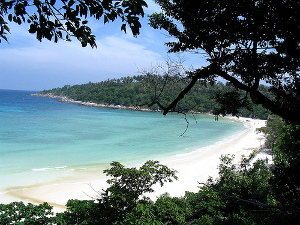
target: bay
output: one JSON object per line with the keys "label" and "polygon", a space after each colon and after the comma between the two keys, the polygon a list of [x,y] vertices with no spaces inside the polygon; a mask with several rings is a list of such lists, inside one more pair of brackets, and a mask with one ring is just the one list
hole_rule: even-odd
{"label": "bay", "polygon": [[0,193],[9,187],[29,185],[41,182],[46,182],[66,176],[69,171],[107,166],[111,161],[119,161],[124,164],[128,163],[143,162],[150,159],[155,160],[163,157],[190,152],[205,146],[211,145],[237,134],[246,128],[241,124],[222,117],[217,123],[211,115],[187,115],[189,126],[187,132],[185,132],[187,124],[183,114],[171,113],[164,117],[160,112],[146,112],[90,107],[67,103],[58,102],[57,99],[40,98],[31,96],[34,92],[30,91],[0,90]]}

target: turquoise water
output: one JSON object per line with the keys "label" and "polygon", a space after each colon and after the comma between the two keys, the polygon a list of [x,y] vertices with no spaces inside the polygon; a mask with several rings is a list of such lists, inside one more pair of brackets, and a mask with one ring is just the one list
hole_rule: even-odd
{"label": "turquoise water", "polygon": [[58,178],[71,170],[107,165],[113,161],[119,161],[124,164],[128,162],[143,162],[149,159],[157,159],[163,156],[168,156],[176,154],[189,152],[204,146],[211,145],[245,129],[243,125],[223,118],[217,122],[209,115],[196,115],[196,121],[189,115],[189,130],[182,136],[187,124],[182,115],[178,114],[168,114],[165,118],[161,113],[132,111],[113,109],[87,107],[74,104],[59,102],[55,99],[40,98],[27,96],[35,92],[23,91],[0,90],[0,192],[10,186],[28,185],[37,182],[43,182]]}

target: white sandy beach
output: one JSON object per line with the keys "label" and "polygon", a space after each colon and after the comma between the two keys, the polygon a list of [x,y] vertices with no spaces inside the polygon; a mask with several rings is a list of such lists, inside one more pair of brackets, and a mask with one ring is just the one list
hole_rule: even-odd
{"label": "white sandy beach", "polygon": [[[266,121],[246,118],[231,118],[243,122],[247,128],[244,132],[231,138],[211,146],[205,147],[190,153],[159,159],[160,163],[178,171],[179,180],[174,182],[165,184],[163,187],[155,186],[155,192],[148,195],[153,199],[167,191],[171,196],[175,197],[183,196],[186,190],[196,192],[198,189],[198,182],[205,182],[209,176],[215,177],[219,174],[217,167],[220,162],[219,157],[226,154],[234,154],[237,163],[243,155],[247,156],[255,149],[264,143],[264,136],[260,133],[256,133],[256,128],[265,126]],[[66,208],[63,206],[67,203],[68,199],[90,199],[97,195],[96,191],[107,188],[106,178],[100,170],[94,171],[81,171],[76,174],[76,178],[68,179],[49,183],[26,187],[15,188],[1,195],[1,203],[7,203],[13,201],[18,201],[31,202],[35,204],[47,202],[55,207],[55,211],[62,211]],[[266,157],[266,155],[261,154],[260,157]],[[125,166],[135,166],[125,164]]]}

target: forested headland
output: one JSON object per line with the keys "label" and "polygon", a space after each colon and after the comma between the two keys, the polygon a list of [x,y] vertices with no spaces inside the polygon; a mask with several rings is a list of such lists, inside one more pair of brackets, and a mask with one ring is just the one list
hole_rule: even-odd
{"label": "forested headland", "polygon": [[[40,94],[52,94],[58,96],[63,96],[75,101],[90,102],[107,105],[120,105],[126,107],[133,107],[137,108],[141,107],[153,110],[161,110],[161,105],[168,105],[189,82],[187,78],[184,79],[179,76],[174,76],[170,77],[157,75],[139,75],[137,76],[130,76],[117,79],[110,79],[96,83],[91,82],[79,85],[66,85],[61,88],[54,88],[50,90],[41,91]],[[220,82],[213,84],[203,84],[199,81],[185,97],[181,100],[177,106],[176,111],[183,112],[213,113],[217,115],[223,106],[218,103],[222,97],[222,93],[230,93],[233,95],[241,95],[247,101],[247,105],[235,112],[238,116],[249,117],[253,117],[263,119],[267,119],[270,112],[260,105],[253,104],[250,99],[245,93],[237,90],[231,85]],[[261,85],[260,88],[261,92],[270,97],[267,86]],[[156,102],[160,104],[152,104]],[[227,103],[231,104],[232,102]]]}

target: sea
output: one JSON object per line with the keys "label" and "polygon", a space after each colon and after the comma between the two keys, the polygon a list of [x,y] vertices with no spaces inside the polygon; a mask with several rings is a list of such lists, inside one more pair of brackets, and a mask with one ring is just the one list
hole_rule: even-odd
{"label": "sea", "polygon": [[124,165],[144,162],[174,155],[188,153],[209,145],[212,145],[232,137],[242,132],[246,129],[243,124],[224,118],[215,121],[213,116],[200,114],[192,115],[184,115],[171,112],[164,117],[161,112],[150,112],[90,107],[76,104],[60,102],[56,99],[29,96],[38,92],[32,91],[8,90],[0,90],[0,194],[4,193],[10,188],[49,182],[66,176],[70,171],[79,170],[84,170],[107,167],[112,161],[119,161]]}

